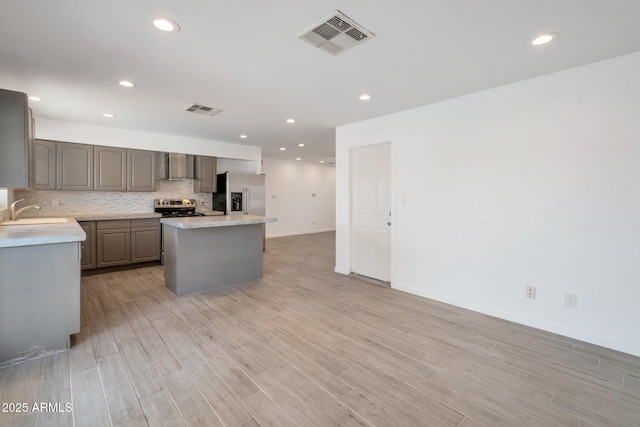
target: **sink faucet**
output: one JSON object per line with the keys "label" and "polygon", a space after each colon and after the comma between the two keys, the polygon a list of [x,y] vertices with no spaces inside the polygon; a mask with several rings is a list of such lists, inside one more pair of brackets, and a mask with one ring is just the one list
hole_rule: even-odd
{"label": "sink faucet", "polygon": [[16,211],[16,205],[20,202],[24,200],[23,198],[12,203],[10,207],[11,212],[10,213],[10,220],[15,221],[13,220],[17,220],[18,216],[23,212],[27,210],[32,209],[40,210],[41,208],[40,206],[34,205],[24,207]]}

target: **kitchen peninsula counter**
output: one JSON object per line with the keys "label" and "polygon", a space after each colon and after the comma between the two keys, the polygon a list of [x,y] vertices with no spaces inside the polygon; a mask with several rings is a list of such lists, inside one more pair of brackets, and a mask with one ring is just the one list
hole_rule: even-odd
{"label": "kitchen peninsula counter", "polygon": [[163,225],[164,265],[165,285],[178,296],[206,291],[233,284],[263,278],[263,247],[264,223],[275,222],[276,218],[248,215],[223,216],[164,218],[160,221]]}
{"label": "kitchen peninsula counter", "polygon": [[0,226],[0,366],[40,356],[49,352],[68,349],[70,345],[70,335],[80,332],[80,243],[86,239],[85,233],[75,220],[69,218],[66,222],[58,223]]}

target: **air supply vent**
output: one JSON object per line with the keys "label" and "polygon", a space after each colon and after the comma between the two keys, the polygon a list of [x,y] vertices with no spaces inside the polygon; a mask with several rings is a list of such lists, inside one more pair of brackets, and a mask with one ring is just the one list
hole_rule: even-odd
{"label": "air supply vent", "polygon": [[298,38],[334,56],[343,52],[376,36],[339,11],[337,10],[329,16],[300,33],[297,37]]}
{"label": "air supply vent", "polygon": [[198,114],[209,116],[211,117],[216,115],[225,110],[219,109],[202,105],[203,104],[194,104],[187,106],[184,110],[188,112],[192,112]]}

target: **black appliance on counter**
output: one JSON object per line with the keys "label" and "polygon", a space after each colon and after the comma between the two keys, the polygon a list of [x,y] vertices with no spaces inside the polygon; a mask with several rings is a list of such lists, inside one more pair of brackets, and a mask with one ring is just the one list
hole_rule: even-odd
{"label": "black appliance on counter", "polygon": [[154,199],[154,212],[162,214],[162,217],[185,217],[204,216],[203,214],[196,212],[196,201],[193,199]]}

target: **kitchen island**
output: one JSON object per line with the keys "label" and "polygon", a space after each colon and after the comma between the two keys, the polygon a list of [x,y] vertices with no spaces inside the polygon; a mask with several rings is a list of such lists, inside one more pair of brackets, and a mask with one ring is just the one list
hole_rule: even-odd
{"label": "kitchen island", "polygon": [[248,215],[233,215],[231,216],[218,216],[167,218],[160,220],[163,225],[164,266],[165,286],[178,296],[206,291],[237,283],[259,279],[263,276],[263,249],[264,223],[275,222],[276,218]]}

